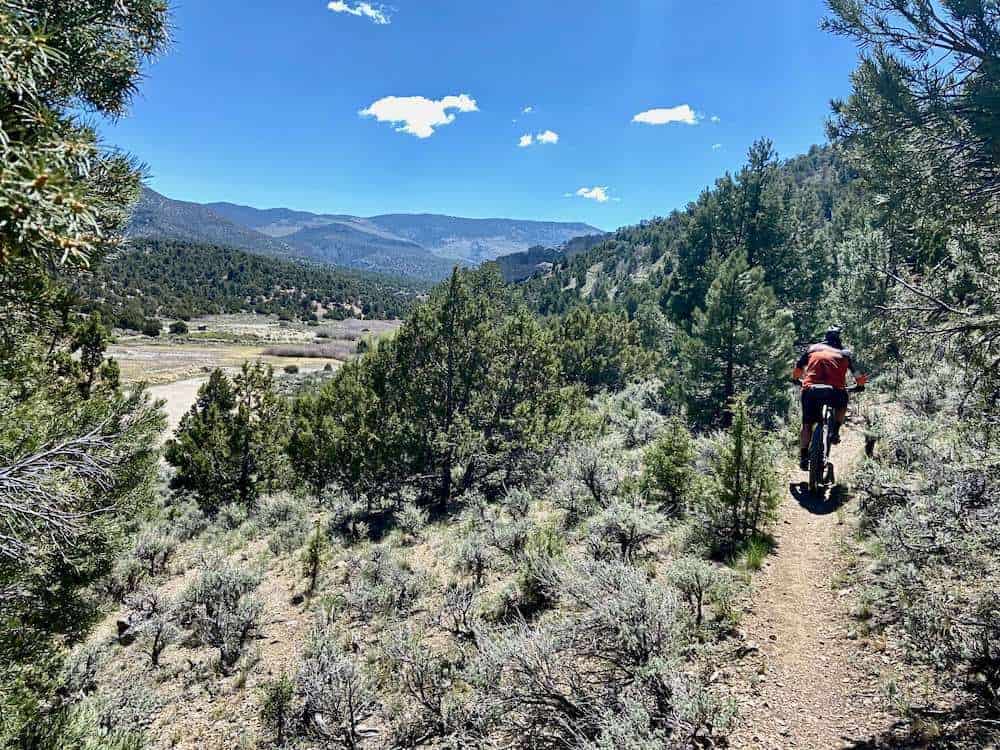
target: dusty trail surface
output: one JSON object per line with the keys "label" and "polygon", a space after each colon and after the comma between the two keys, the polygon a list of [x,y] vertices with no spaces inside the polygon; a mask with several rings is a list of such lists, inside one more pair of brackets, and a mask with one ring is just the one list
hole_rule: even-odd
{"label": "dusty trail surface", "polygon": [[150,387],[149,392],[154,400],[164,400],[163,409],[167,417],[168,425],[166,435],[172,435],[176,429],[182,417],[196,401],[199,388],[207,381],[207,377],[199,377]]}
{"label": "dusty trail surface", "polygon": [[[879,688],[880,659],[853,640],[848,596],[839,596],[832,584],[838,565],[841,536],[849,532],[836,508],[848,499],[843,487],[827,490],[826,498],[813,498],[800,483],[806,476],[791,466],[776,532],[777,549],[754,581],[753,608],[745,623],[744,684],[751,685],[740,698],[740,722],[730,744],[734,748],[878,748],[873,740],[891,728],[893,719],[884,713]],[[832,451],[841,481],[863,454],[863,435],[848,427],[842,432],[843,442]]]}

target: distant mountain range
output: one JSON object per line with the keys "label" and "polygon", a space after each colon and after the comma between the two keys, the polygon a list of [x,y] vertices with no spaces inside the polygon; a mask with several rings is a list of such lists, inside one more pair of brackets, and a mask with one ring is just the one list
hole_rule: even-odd
{"label": "distant mountain range", "polygon": [[391,214],[366,218],[333,214],[318,214],[281,208],[264,210],[227,203],[200,204],[173,200],[146,188],[134,212],[130,230],[130,236],[229,246],[259,254],[292,258],[304,258],[333,265],[434,280],[445,277],[454,265],[474,265],[535,247],[558,247],[577,237],[601,232],[588,224],[492,219],[469,219],[427,214]]}

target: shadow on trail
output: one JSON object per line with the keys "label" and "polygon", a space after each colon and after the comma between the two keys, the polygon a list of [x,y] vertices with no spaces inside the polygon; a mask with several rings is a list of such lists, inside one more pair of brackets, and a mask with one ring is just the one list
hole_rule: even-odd
{"label": "shadow on trail", "polygon": [[806,482],[790,483],[789,488],[792,495],[799,505],[812,514],[817,515],[826,515],[836,512],[850,497],[847,487],[838,484],[828,490],[827,488],[819,488],[816,493],[811,493]]}
{"label": "shadow on trail", "polygon": [[911,709],[912,713],[908,720],[900,720],[880,736],[861,740],[850,740],[843,747],[847,750],[899,750],[937,748],[982,748],[995,747],[1000,737],[1000,723],[991,717],[984,716],[982,706],[969,702],[944,711],[931,708],[922,708]]}

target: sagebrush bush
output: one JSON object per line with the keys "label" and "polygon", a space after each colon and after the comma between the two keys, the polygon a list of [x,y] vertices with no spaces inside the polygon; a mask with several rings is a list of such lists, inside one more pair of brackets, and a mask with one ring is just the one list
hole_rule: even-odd
{"label": "sagebrush bush", "polygon": [[71,701],[77,701],[97,690],[97,677],[99,671],[108,658],[107,644],[99,642],[81,644],[68,655],[63,664],[59,679],[61,690],[68,696]]}
{"label": "sagebrush bush", "polygon": [[461,654],[446,655],[438,652],[424,632],[409,626],[388,630],[380,641],[381,666],[384,683],[391,698],[384,711],[389,719],[392,742],[396,745],[405,747],[425,743],[432,737],[446,737],[456,729],[455,723],[457,703],[451,694],[451,686],[460,671],[454,657]]}
{"label": "sagebrush bush", "polygon": [[179,632],[176,622],[175,604],[171,599],[152,590],[135,593],[127,599],[129,631],[135,635],[139,647],[148,656],[153,667],[158,667],[163,651],[178,640]]}
{"label": "sagebrush bush", "polygon": [[306,647],[295,681],[296,694],[301,702],[304,730],[318,738],[331,741],[337,745],[353,750],[361,745],[357,726],[374,714],[377,707],[376,695],[371,681],[356,662],[343,650],[332,633],[317,630],[311,637]]}
{"label": "sagebrush bush", "polygon": [[672,561],[666,572],[666,581],[679,592],[690,609],[695,621],[696,627],[701,628],[705,619],[706,608],[711,607],[717,621],[731,624],[735,616],[735,599],[737,588],[733,575],[729,570],[697,557],[686,556]]}
{"label": "sagebrush bush", "polygon": [[137,591],[148,576],[148,567],[133,554],[127,553],[115,561],[108,576],[101,584],[101,589],[116,602],[122,602],[129,595]]}
{"label": "sagebrush bush", "polygon": [[622,437],[624,445],[628,448],[636,448],[648,444],[663,426],[665,419],[660,410],[668,407],[663,398],[663,382],[654,379],[629,385],[622,391],[605,394],[595,399],[598,410],[608,428]]}
{"label": "sagebrush bush", "polygon": [[[560,498],[564,495],[572,497],[583,494],[592,507],[604,507],[613,498],[622,495],[627,484],[635,480],[637,473],[636,459],[630,454],[626,454],[619,442],[613,438],[607,438],[596,441],[576,443],[556,461],[553,471],[555,503],[561,507]],[[572,499],[571,504],[578,504],[580,500]]]}
{"label": "sagebrush bush", "polygon": [[310,536],[310,531],[314,526],[305,515],[297,515],[274,526],[268,538],[268,549],[274,555],[288,554],[301,548],[308,540]]}
{"label": "sagebrush bush", "polygon": [[345,601],[356,617],[366,621],[377,615],[393,618],[406,617],[415,606],[418,600],[427,587],[427,582],[422,575],[415,573],[409,564],[386,546],[374,545],[364,554],[353,556],[347,561],[345,577],[346,588],[344,592]]}
{"label": "sagebrush bush", "polygon": [[402,531],[404,535],[410,538],[414,538],[418,537],[427,524],[429,519],[429,515],[428,510],[412,502],[408,502],[403,505],[395,515],[395,521],[396,527]]}
{"label": "sagebrush bush", "polygon": [[588,551],[593,558],[600,560],[617,559],[628,562],[633,562],[645,555],[647,545],[662,534],[664,525],[663,517],[658,513],[638,504],[616,501],[589,520],[585,540]]}
{"label": "sagebrush bush", "polygon": [[882,450],[861,465],[855,476],[861,529],[877,559],[867,569],[855,611],[874,629],[891,622],[901,627],[909,657],[935,668],[945,686],[966,692],[968,709],[993,721],[1000,716],[1000,569],[996,552],[1000,531],[1000,454],[997,450],[995,419],[966,375],[939,364],[931,364],[899,388],[906,415],[886,423]]}
{"label": "sagebrush bush", "polygon": [[194,499],[188,499],[169,507],[166,519],[169,523],[172,534],[180,542],[188,541],[196,537],[209,527],[209,520],[203,511]]}
{"label": "sagebrush bush", "polygon": [[328,524],[328,533],[331,538],[346,545],[351,545],[369,539],[371,533],[369,519],[371,514],[365,503],[355,502],[341,496],[336,496],[325,501],[330,509],[330,518]]}
{"label": "sagebrush bush", "polygon": [[173,536],[160,531],[148,531],[140,535],[133,550],[133,555],[145,566],[147,574],[152,577],[166,572],[168,562],[178,547],[178,540]]}
{"label": "sagebrush bush", "polygon": [[263,605],[251,594],[259,582],[260,577],[217,560],[204,561],[200,575],[181,595],[176,607],[179,622],[185,627],[204,645],[218,649],[221,669],[228,671],[236,664],[246,644],[259,633]]}

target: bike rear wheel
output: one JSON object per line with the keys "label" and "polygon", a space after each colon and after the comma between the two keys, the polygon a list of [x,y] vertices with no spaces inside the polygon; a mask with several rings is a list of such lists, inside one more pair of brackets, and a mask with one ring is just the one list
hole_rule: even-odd
{"label": "bike rear wheel", "polygon": [[812,494],[818,489],[823,480],[823,474],[825,469],[824,436],[824,424],[822,420],[814,426],[809,453],[809,489]]}

